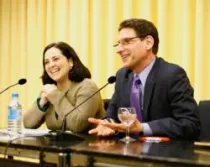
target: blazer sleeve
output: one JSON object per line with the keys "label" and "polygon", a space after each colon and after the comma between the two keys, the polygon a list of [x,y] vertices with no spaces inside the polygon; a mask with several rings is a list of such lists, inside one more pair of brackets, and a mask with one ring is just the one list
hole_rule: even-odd
{"label": "blazer sleeve", "polygon": [[155,135],[159,135],[179,138],[183,138],[194,139],[198,137],[200,133],[200,123],[198,115],[198,107],[196,102],[193,97],[193,93],[194,93],[193,89],[190,84],[189,80],[185,72],[182,68],[177,68],[172,75],[171,75],[164,81],[168,83],[166,90],[167,88],[168,95],[167,97],[170,104],[169,105],[172,115],[172,117],[168,117],[161,119],[154,120],[149,122],[148,123],[152,130],[154,136]]}
{"label": "blazer sleeve", "polygon": [[37,103],[38,102],[34,102],[34,104],[24,113],[23,118],[23,123],[25,128],[31,128],[31,129],[40,127],[44,122],[44,116],[46,113],[47,112],[43,112],[38,108]]}

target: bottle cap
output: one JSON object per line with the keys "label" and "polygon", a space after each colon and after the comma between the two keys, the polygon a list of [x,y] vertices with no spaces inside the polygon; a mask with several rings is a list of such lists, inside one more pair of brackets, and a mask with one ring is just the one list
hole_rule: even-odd
{"label": "bottle cap", "polygon": [[12,93],[12,97],[18,97],[19,96],[18,93]]}

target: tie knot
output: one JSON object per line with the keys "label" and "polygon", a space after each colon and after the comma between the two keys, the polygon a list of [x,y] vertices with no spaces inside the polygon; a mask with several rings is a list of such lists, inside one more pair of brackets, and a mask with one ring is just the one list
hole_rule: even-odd
{"label": "tie knot", "polygon": [[137,88],[141,83],[141,81],[137,75],[136,75],[134,79],[134,84]]}

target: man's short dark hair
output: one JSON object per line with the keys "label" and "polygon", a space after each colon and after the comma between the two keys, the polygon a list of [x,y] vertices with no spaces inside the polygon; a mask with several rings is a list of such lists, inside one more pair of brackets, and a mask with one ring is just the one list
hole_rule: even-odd
{"label": "man's short dark hair", "polygon": [[124,20],[124,21],[120,23],[119,27],[119,31],[124,28],[133,28],[136,33],[136,35],[142,39],[149,35],[153,37],[154,41],[154,44],[152,50],[154,54],[157,54],[158,50],[159,42],[159,38],[157,29],[153,23],[149,21],[144,19],[132,18],[130,19]]}

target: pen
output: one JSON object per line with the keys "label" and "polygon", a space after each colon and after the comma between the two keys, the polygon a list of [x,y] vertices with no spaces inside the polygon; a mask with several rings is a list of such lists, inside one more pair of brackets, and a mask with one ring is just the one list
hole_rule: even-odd
{"label": "pen", "polygon": [[166,137],[159,137],[153,136],[150,136],[146,137],[141,137],[139,140],[143,142],[166,142],[170,141],[170,138]]}

